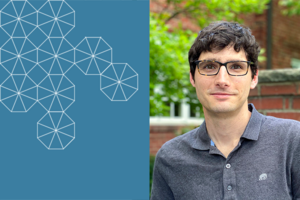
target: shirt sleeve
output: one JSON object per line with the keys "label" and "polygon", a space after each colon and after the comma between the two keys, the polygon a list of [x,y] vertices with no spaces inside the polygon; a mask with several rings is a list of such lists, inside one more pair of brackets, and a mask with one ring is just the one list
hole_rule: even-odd
{"label": "shirt sleeve", "polygon": [[151,196],[150,200],[175,200],[173,193],[167,182],[165,178],[162,174],[164,174],[162,172],[168,170],[163,168],[165,168],[163,164],[161,155],[161,151],[159,151],[156,156],[153,172],[153,178],[152,187]]}
{"label": "shirt sleeve", "polygon": [[300,200],[300,139],[295,141],[299,141],[297,144],[296,148],[295,148],[293,153],[292,168],[291,181],[292,179],[292,188],[293,200]]}

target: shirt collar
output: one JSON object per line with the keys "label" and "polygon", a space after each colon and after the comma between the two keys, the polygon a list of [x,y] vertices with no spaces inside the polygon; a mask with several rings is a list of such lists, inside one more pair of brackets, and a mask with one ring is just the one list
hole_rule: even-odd
{"label": "shirt collar", "polygon": [[[241,137],[246,139],[255,141],[258,140],[260,130],[262,122],[264,116],[258,112],[255,108],[253,104],[248,104],[248,108],[250,112],[252,112],[250,119],[248,123],[244,132]],[[210,142],[211,140],[207,132],[205,120],[201,125],[194,133],[192,137],[192,142],[191,144],[192,148],[200,150],[209,150],[210,148],[211,143]]]}

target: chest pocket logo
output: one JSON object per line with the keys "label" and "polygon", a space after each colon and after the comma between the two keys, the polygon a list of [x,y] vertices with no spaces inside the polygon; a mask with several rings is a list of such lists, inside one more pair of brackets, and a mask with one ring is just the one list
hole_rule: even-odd
{"label": "chest pocket logo", "polygon": [[262,181],[267,179],[267,174],[265,173],[261,174],[259,177],[259,181]]}

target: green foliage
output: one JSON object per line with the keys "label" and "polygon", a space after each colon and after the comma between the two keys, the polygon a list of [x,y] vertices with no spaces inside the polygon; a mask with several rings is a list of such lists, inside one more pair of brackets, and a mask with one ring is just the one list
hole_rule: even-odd
{"label": "green foliage", "polygon": [[282,13],[289,16],[296,15],[300,15],[300,1],[298,0],[280,0],[279,3],[279,5],[284,6],[284,10],[283,8]]}
{"label": "green foliage", "polygon": [[241,22],[238,16],[239,14],[256,13],[261,14],[267,7],[267,3],[271,0],[167,0],[167,6],[160,14],[160,19],[167,21],[179,15],[183,15],[191,19],[195,19],[199,26],[203,27],[209,24],[210,22],[218,20],[236,21]]}
{"label": "green foliage", "polygon": [[262,48],[258,57],[258,61],[261,62],[266,61],[266,57],[262,55],[264,54],[266,50],[263,48]]}
{"label": "green foliage", "polygon": [[168,26],[161,20],[157,18],[156,14],[152,13],[150,15],[150,116],[159,115],[169,115],[169,107],[165,102],[178,101],[187,97],[188,91],[193,89],[189,81],[189,74],[188,53],[189,49],[197,35],[192,33],[191,31],[178,30],[174,30],[174,32],[168,32]]}

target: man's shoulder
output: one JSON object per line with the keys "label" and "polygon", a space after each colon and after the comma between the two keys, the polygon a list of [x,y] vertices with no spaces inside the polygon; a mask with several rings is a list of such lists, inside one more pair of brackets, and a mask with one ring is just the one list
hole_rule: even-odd
{"label": "man's shoulder", "polygon": [[295,120],[279,118],[271,116],[266,116],[265,120],[262,126],[262,131],[265,132],[269,133],[275,136],[276,135],[280,137],[284,137],[287,138],[300,140],[300,122]]}
{"label": "man's shoulder", "polygon": [[170,140],[163,144],[159,151],[158,150],[157,156],[162,156],[162,157],[175,155],[175,156],[191,150],[192,143],[195,141],[199,127],[196,128],[182,135],[176,137]]}

